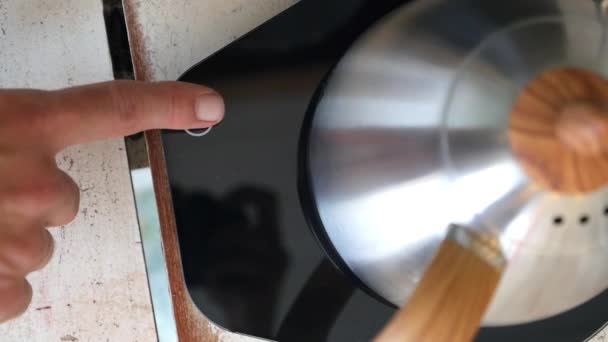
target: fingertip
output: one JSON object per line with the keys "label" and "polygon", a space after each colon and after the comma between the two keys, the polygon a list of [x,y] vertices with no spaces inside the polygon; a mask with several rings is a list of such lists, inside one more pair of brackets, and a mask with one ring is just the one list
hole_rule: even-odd
{"label": "fingertip", "polygon": [[[161,114],[162,119],[160,128],[175,129],[196,129],[205,128],[216,125],[224,119],[225,109],[224,99],[219,92],[205,85],[179,81],[161,81],[154,84],[159,86],[166,91],[165,95],[170,98],[172,106],[171,110]],[[172,115],[166,115],[169,111]]]}
{"label": "fingertip", "polygon": [[33,294],[32,287],[26,279],[17,279],[5,277],[6,278],[0,278],[0,323],[16,318],[23,314],[27,309],[32,298]]}

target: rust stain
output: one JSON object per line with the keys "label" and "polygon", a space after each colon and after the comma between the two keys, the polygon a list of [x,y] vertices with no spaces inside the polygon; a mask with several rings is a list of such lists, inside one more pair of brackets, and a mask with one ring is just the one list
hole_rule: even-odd
{"label": "rust stain", "polygon": [[[159,131],[147,131],[146,136],[146,142],[154,146],[148,146],[148,156],[150,160],[154,181],[154,185],[161,224],[161,232],[163,243],[167,248],[165,256],[169,280],[178,337],[180,341],[190,341],[215,342],[219,341],[219,330],[212,325],[193,304],[185,287],[175,232],[175,225],[166,176],[162,176],[165,172]],[[136,80],[147,81],[154,81],[152,63],[146,45],[142,26],[139,20],[137,7],[139,0],[122,0],[128,35],[134,74]]]}
{"label": "rust stain", "polygon": [[160,223],[161,235],[164,248],[168,275],[178,338],[181,341],[219,342],[220,330],[212,325],[203,315],[193,302],[186,288],[182,271],[181,261],[176,232],[176,226],[169,185],[165,167],[165,162],[160,131],[152,130],[145,133],[153,180]]}
{"label": "rust stain", "polygon": [[138,21],[136,5],[137,0],[123,0],[123,8],[127,29],[131,55],[135,79],[146,81],[153,81],[152,71],[151,64],[149,57],[146,52],[142,25]]}
{"label": "rust stain", "polygon": [[[175,225],[168,181],[166,175],[165,163],[161,139],[159,130],[145,132],[146,141],[148,148],[148,154],[150,161],[150,166],[152,173],[154,190],[158,207],[162,240],[165,251],[165,257],[170,285],[170,289],[178,337],[179,340],[195,340],[198,336],[200,330],[196,325],[196,323],[192,324],[187,297],[184,292],[183,276],[175,231]],[[202,328],[208,331],[210,326],[208,324]]]}

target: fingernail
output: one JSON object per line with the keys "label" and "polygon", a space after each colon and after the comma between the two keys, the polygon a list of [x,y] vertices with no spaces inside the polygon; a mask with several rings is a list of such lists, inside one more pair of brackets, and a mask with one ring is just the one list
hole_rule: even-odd
{"label": "fingernail", "polygon": [[224,114],[224,103],[222,98],[218,94],[212,93],[208,93],[197,97],[195,105],[195,112],[197,119],[202,121],[213,122],[218,122],[223,118]]}

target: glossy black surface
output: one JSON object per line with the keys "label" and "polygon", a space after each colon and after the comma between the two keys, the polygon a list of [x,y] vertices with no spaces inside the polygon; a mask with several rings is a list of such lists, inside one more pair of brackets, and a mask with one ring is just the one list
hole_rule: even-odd
{"label": "glossy black surface", "polygon": [[[394,310],[362,292],[347,269],[342,273],[328,260],[310,231],[299,199],[298,184],[298,145],[301,128],[311,101],[326,75],[355,38],[378,18],[406,1],[303,0],[293,7],[189,70],[180,80],[212,86],[223,94],[226,102],[226,119],[207,136],[200,138],[191,137],[182,132],[163,132],[169,180],[171,185],[186,284],[195,303],[208,318],[230,330],[256,336],[287,341],[367,341],[379,330]],[[481,329],[478,341],[578,341],[588,336],[608,319],[608,297],[604,294],[588,304],[556,318],[517,327]]]}
{"label": "glossy black surface", "polygon": [[187,285],[195,302],[210,319],[231,330],[284,341],[323,341],[328,334],[332,341],[368,341],[394,311],[364,294],[329,263],[310,232],[299,202],[297,187],[297,153],[300,127],[311,99],[320,82],[354,39],[372,22],[402,1],[372,1],[328,2],[311,0],[302,2],[208,59],[185,74],[181,80],[210,85],[224,95],[227,110],[225,121],[204,138],[194,138],[180,132],[166,132],[163,138],[172,190]]}

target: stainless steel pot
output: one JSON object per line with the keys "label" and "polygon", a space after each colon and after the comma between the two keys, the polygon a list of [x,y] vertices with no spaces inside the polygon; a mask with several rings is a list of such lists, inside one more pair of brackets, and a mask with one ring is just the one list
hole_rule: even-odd
{"label": "stainless steel pot", "polygon": [[406,302],[445,235],[450,224],[475,225],[479,217],[484,217],[510,257],[509,265],[483,321],[485,325],[503,325],[527,322],[552,316],[588,301],[608,286],[608,268],[602,265],[608,258],[608,189],[604,187],[585,193],[567,194],[538,186],[523,169],[511,150],[507,129],[513,102],[526,83],[540,72],[559,65],[580,66],[605,76],[608,71],[608,60],[601,58],[606,47],[602,19],[593,0],[484,1],[480,0],[421,0],[400,8],[373,27],[354,44],[330,74],[305,124],[302,134],[302,198],[317,236],[336,264],[359,279],[362,287],[398,307]]}

